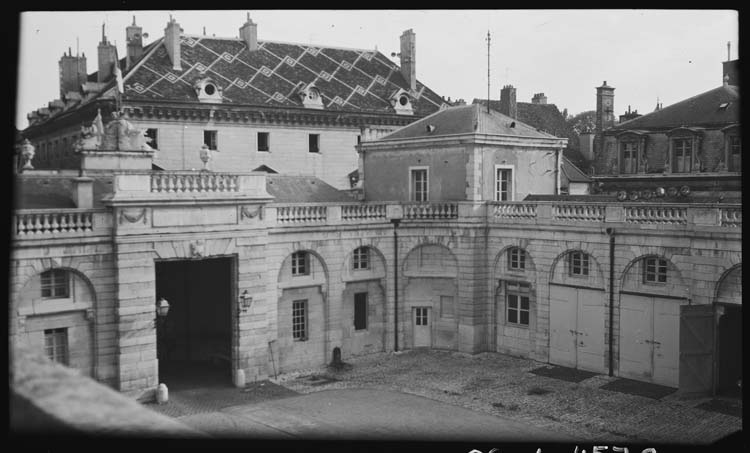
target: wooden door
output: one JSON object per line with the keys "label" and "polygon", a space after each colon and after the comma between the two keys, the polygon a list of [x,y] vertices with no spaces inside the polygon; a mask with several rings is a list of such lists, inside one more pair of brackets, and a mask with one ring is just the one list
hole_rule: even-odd
{"label": "wooden door", "polygon": [[577,359],[576,353],[577,333],[577,293],[575,288],[556,285],[550,285],[550,363],[570,367],[576,367]]}
{"label": "wooden door", "polygon": [[622,294],[620,304],[620,340],[619,375],[637,380],[651,381],[653,372],[652,367],[653,360],[652,356],[653,350],[651,343],[653,339],[653,298],[644,296],[629,294]]}
{"label": "wooden door", "polygon": [[428,307],[415,307],[413,311],[414,347],[429,347],[432,345],[431,330],[431,309]]}

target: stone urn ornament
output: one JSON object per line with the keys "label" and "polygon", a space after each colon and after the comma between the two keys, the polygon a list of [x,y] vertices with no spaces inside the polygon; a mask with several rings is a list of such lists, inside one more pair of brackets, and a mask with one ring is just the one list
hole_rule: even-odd
{"label": "stone urn ornament", "polygon": [[31,162],[35,155],[35,149],[28,139],[25,139],[21,146],[21,150],[20,154],[24,160],[24,164],[21,170],[33,170],[34,168],[31,163]]}
{"label": "stone urn ornament", "polygon": [[208,170],[208,166],[207,168],[208,163],[211,159],[211,151],[208,146],[205,144],[201,147],[200,152],[200,158],[204,165],[203,170]]}

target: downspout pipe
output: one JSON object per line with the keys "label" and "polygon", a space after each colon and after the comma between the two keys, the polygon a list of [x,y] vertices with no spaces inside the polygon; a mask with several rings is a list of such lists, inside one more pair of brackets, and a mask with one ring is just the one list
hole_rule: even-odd
{"label": "downspout pipe", "polygon": [[606,232],[609,237],[609,269],[610,273],[609,278],[609,327],[608,331],[609,341],[609,355],[608,359],[609,363],[609,375],[610,377],[614,376],[613,369],[614,371],[614,328],[613,324],[614,320],[614,280],[615,244],[615,230],[612,228],[606,228]]}
{"label": "downspout pipe", "polygon": [[394,352],[398,352],[399,348],[398,347],[398,238],[397,229],[401,219],[392,219],[391,221],[394,226],[393,232],[394,236]]}

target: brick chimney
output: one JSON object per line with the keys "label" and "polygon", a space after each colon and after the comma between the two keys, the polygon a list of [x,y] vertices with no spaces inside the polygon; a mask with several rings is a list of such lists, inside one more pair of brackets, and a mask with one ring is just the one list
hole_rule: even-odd
{"label": "brick chimney", "polygon": [[411,92],[416,92],[416,36],[412,29],[404,31],[400,38],[400,60],[401,72],[410,88]]}
{"label": "brick chimney", "polygon": [[69,48],[68,54],[63,54],[59,62],[60,94],[61,99],[65,97],[66,93],[71,91],[78,92],[82,84],[86,82],[87,76],[87,67],[85,54],[81,56],[72,56],[72,50]]}
{"label": "brick chimney", "polygon": [[172,63],[172,69],[176,71],[181,71],[180,36],[182,30],[177,22],[170,16],[170,20],[165,29],[165,35],[164,44],[168,54]]}
{"label": "brick chimney", "polygon": [[98,67],[97,82],[102,83],[108,81],[112,75],[115,61],[116,63],[116,47],[108,42],[105,32],[105,24],[102,24],[102,40],[98,46]]}
{"label": "brick chimney", "polygon": [[142,28],[136,25],[135,16],[133,16],[133,22],[131,26],[126,27],[126,44],[127,48],[126,63],[126,69],[132,67],[133,63],[143,55],[143,37]]}
{"label": "brick chimney", "polygon": [[531,102],[533,103],[531,104],[547,104],[547,97],[543,94],[545,93],[535,93],[533,97]]}
{"label": "brick chimney", "polygon": [[506,85],[501,89],[500,98],[500,112],[514,119],[517,119],[517,113],[516,90],[512,85]]}
{"label": "brick chimney", "polygon": [[248,14],[246,23],[239,29],[239,33],[240,37],[245,43],[247,47],[250,52],[258,50],[257,29],[257,25],[251,20],[249,12]]}

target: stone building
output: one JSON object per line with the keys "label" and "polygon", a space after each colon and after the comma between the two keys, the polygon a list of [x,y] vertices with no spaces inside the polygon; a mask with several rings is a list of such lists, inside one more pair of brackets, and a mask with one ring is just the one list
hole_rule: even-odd
{"label": "stone building", "polygon": [[92,124],[75,132],[73,168],[35,170],[31,143],[24,144],[16,182],[17,202],[12,221],[9,323],[10,342],[44,349],[48,356],[136,398],[151,398],[158,383],[172,383],[214,370],[218,379],[236,384],[329,363],[338,347],[343,359],[372,352],[427,347],[472,353],[497,351],[566,366],[680,388],[682,392],[732,393],[741,374],[741,280],[741,206],[727,190],[722,202],[705,203],[688,195],[618,200],[616,192],[562,195],[564,139],[545,133],[507,116],[477,105],[450,107],[357,148],[365,201],[356,201],[321,178],[221,168],[219,153],[193,151],[194,169],[155,170],[161,151],[149,145],[148,124],[140,124],[123,101],[122,113],[94,112]]}
{"label": "stone building", "polygon": [[[135,22],[126,29],[127,55],[120,60],[103,27],[98,50],[97,71],[88,75],[86,55],[65,54],[60,60],[60,98],[29,114],[29,127],[22,133],[37,149],[36,168],[78,168],[72,145],[82,123],[92,121],[99,109],[107,119],[112,111],[120,111],[134,127],[145,129],[156,152],[152,161],[155,167],[167,170],[188,170],[202,167],[197,151],[205,144],[214,152],[212,164],[218,171],[233,170],[250,171],[264,166],[282,173],[316,176],[338,188],[351,188],[348,174],[357,168],[356,145],[407,124],[446,105],[441,97],[416,79],[416,34],[410,29],[401,36],[400,68],[377,50],[336,48],[258,40],[258,26],[248,17],[236,38],[186,34],[173,18],[167,23],[162,37],[144,46],[142,29]],[[121,71],[121,84],[117,78],[117,70]]]}

